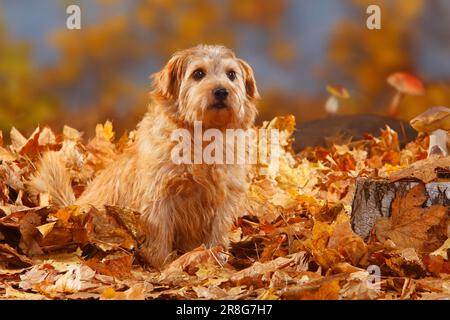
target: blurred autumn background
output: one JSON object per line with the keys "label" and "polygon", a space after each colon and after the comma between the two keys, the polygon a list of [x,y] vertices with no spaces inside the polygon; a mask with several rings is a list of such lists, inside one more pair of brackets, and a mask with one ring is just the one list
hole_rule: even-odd
{"label": "blurred autumn background", "polygon": [[[432,105],[450,105],[450,1],[446,0],[303,0],[299,1],[219,0],[152,0],[146,1],[124,0],[97,0],[71,1],[51,0],[29,1],[0,0],[0,130],[9,131],[12,125],[28,135],[38,124],[49,124],[58,129],[67,124],[91,134],[97,123],[112,119],[118,132],[133,128],[146,109],[149,87],[148,75],[160,69],[174,51],[200,43],[220,43],[232,48],[253,66],[263,99],[260,103],[260,120],[292,112],[299,122],[325,117],[324,104],[327,98],[326,84],[340,84],[349,90],[351,98],[344,101],[338,114],[375,113],[385,115],[395,90],[387,84],[386,79],[391,72],[404,71],[415,75],[425,82],[426,93],[422,97],[406,96],[401,105],[399,117],[408,120]],[[370,31],[366,27],[366,7],[377,3],[382,9],[382,29]],[[82,30],[66,30],[66,6],[77,3],[81,8]]]}

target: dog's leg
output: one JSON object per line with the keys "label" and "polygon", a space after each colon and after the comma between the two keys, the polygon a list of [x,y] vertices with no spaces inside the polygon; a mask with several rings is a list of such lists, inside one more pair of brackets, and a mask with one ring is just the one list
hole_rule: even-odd
{"label": "dog's leg", "polygon": [[229,211],[233,209],[226,206],[218,208],[215,216],[212,222],[211,229],[211,233],[208,240],[205,244],[209,247],[220,245],[227,249],[229,244],[228,232],[230,231],[233,222],[233,218]]}
{"label": "dog's leg", "polygon": [[141,219],[146,235],[145,241],[139,251],[141,255],[146,261],[149,264],[155,267],[161,267],[170,260],[170,255],[173,249],[174,230],[174,226],[171,207],[164,201],[158,201],[158,205],[151,205],[148,209],[144,209]]}

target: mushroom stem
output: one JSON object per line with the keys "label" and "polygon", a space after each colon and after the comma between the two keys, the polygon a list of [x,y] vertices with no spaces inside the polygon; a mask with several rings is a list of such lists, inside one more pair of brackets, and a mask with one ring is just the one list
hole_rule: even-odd
{"label": "mushroom stem", "polygon": [[331,95],[327,100],[325,104],[325,110],[328,114],[332,114],[332,115],[336,114],[339,108],[339,101],[336,96]]}
{"label": "mushroom stem", "polygon": [[448,134],[446,130],[441,129],[437,129],[431,133],[429,137],[429,141],[428,156],[430,156],[432,148],[436,146],[440,148],[444,156],[448,156],[449,154],[447,147]]}
{"label": "mushroom stem", "polygon": [[397,91],[397,92],[394,96],[391,102],[388,113],[388,116],[392,117],[396,117],[398,115],[399,107],[401,101],[403,97],[403,95],[401,92]]}

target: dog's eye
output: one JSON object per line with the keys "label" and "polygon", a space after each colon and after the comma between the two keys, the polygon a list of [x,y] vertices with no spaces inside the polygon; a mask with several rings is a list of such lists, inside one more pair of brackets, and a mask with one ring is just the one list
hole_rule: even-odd
{"label": "dog's eye", "polygon": [[200,69],[196,69],[192,75],[195,80],[200,80],[206,75],[204,71]]}
{"label": "dog's eye", "polygon": [[228,71],[227,73],[227,77],[232,81],[234,81],[236,78],[236,72],[234,71]]}

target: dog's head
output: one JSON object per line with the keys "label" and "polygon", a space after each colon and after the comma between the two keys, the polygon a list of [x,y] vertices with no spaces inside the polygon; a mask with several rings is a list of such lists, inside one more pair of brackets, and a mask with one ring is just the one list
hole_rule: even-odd
{"label": "dog's head", "polygon": [[256,113],[254,103],[259,96],[252,69],[246,62],[237,58],[231,50],[221,46],[201,45],[175,53],[163,69],[152,76],[154,89],[152,93],[153,98],[160,102],[179,120],[191,124],[195,121],[202,121],[204,126],[210,128],[248,128],[253,124]]}

